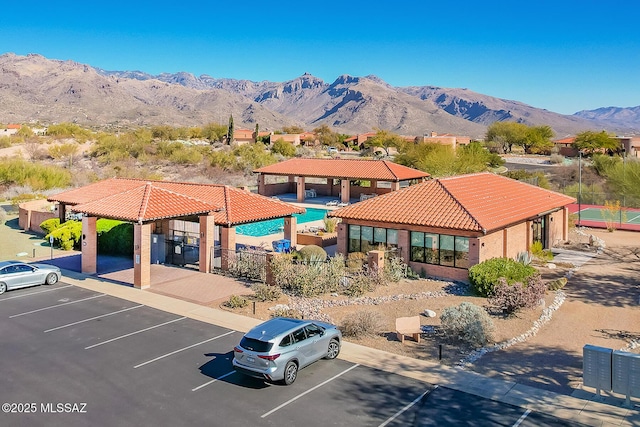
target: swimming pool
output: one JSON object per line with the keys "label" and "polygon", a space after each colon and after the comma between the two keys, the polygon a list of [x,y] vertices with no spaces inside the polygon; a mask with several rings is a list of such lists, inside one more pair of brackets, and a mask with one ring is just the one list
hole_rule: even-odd
{"label": "swimming pool", "polygon": [[[267,220],[253,223],[240,225],[236,227],[236,233],[238,234],[256,237],[279,233],[283,231],[284,223],[284,218],[279,218],[277,219]],[[294,214],[297,219],[297,223],[304,223],[323,219],[328,211],[327,209],[311,208],[306,208],[306,214]]]}

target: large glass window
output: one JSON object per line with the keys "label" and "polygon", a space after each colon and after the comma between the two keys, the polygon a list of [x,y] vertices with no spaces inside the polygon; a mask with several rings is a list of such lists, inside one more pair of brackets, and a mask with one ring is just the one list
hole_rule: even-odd
{"label": "large glass window", "polygon": [[436,234],[432,233],[411,232],[411,244],[410,257],[411,261],[461,268],[469,269],[469,241],[467,237]]}
{"label": "large glass window", "polygon": [[367,252],[371,250],[376,250],[379,246],[394,247],[398,247],[398,232],[397,230],[378,227],[374,227],[354,225],[349,225],[349,243],[348,252]]}

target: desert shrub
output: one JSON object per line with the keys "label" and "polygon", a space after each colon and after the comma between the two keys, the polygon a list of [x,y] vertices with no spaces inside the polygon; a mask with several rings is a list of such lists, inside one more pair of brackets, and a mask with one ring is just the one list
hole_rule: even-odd
{"label": "desert shrub", "polygon": [[273,144],[271,148],[272,153],[281,155],[288,158],[293,157],[296,153],[296,147],[292,143],[284,141],[283,139],[277,139]]}
{"label": "desert shrub", "polygon": [[265,258],[266,254],[264,250],[256,249],[244,249],[229,258],[229,273],[236,277],[244,277],[255,280],[259,280],[263,282],[266,280],[266,269]]}
{"label": "desert shrub", "polygon": [[360,337],[374,336],[378,335],[383,328],[383,322],[382,315],[378,312],[366,310],[357,311],[346,316],[345,317],[342,322],[340,328],[344,336],[359,338]]}
{"label": "desert shrub", "polygon": [[563,155],[555,153],[552,153],[550,157],[550,163],[555,164],[563,164],[564,162],[565,157]]}
{"label": "desert shrub", "polygon": [[495,328],[492,320],[489,315],[484,309],[469,302],[464,302],[457,306],[448,307],[443,310],[441,317],[441,325],[443,333],[450,339],[459,340],[474,346],[483,346],[492,341]]}
{"label": "desert shrub", "polygon": [[402,279],[407,277],[409,269],[407,265],[401,257],[393,256],[385,260],[384,271],[384,280],[392,282],[398,282]]}
{"label": "desert shrub", "polygon": [[348,254],[347,263],[347,269],[357,271],[361,270],[367,258],[366,254],[362,252],[353,252]]}
{"label": "desert shrub", "polygon": [[63,250],[71,250],[75,248],[80,249],[80,241],[82,233],[82,223],[77,221],[68,221],[54,229],[45,236],[45,240],[49,240],[52,236],[54,246],[58,246]]}
{"label": "desert shrub", "polygon": [[11,146],[12,145],[12,141],[10,137],[8,136],[2,136],[4,137],[0,137],[0,148],[7,148]]}
{"label": "desert shrub", "polygon": [[519,281],[521,282],[536,272],[534,267],[520,263],[515,260],[507,258],[493,258],[472,266],[469,270],[469,280],[473,291],[478,295],[486,297],[492,293],[495,286],[500,278],[505,278],[509,284]]}
{"label": "desert shrub", "polygon": [[54,188],[65,188],[70,186],[72,181],[72,175],[69,171],[57,166],[52,166],[29,162],[24,159],[13,158],[0,160],[0,182],[9,185],[29,186],[35,190],[46,190]]}
{"label": "desert shrub", "polygon": [[271,317],[285,317],[297,319],[302,319],[303,317],[302,313],[298,310],[293,309],[285,306],[281,307],[277,307],[271,315]]}
{"label": "desert shrub", "polygon": [[547,286],[547,289],[551,291],[555,291],[563,288],[567,283],[567,278],[565,277],[561,277],[563,278],[556,279],[549,282]]}
{"label": "desert shrub", "polygon": [[325,250],[321,247],[316,245],[307,245],[298,251],[299,256],[303,261],[310,262],[324,262],[327,258],[327,254]]}
{"label": "desert shrub", "polygon": [[508,284],[505,278],[499,279],[499,283],[495,286],[493,291],[488,300],[489,304],[500,310],[510,314],[524,308],[534,308],[544,296],[547,288],[539,274],[535,274],[527,279],[525,283],[519,282]]}
{"label": "desert shrub", "polygon": [[338,219],[336,218],[330,218],[326,216],[323,218],[324,226],[326,232],[331,233],[335,232],[338,223]]}
{"label": "desert shrub", "polygon": [[531,252],[526,251],[522,251],[517,254],[516,261],[525,265],[527,265],[531,264],[533,257]]}
{"label": "desert shrub", "polygon": [[248,301],[245,297],[238,295],[231,295],[229,299],[229,300],[224,303],[227,307],[234,309],[239,308],[243,308],[247,306],[249,302]]}
{"label": "desert shrub", "polygon": [[554,258],[553,253],[549,250],[545,250],[542,245],[542,242],[538,241],[534,242],[533,242],[530,248],[531,252],[535,257],[544,261],[549,261],[553,259]]}
{"label": "desert shrub", "polygon": [[350,297],[357,297],[374,290],[377,284],[372,275],[365,272],[358,272],[360,273],[353,274],[348,277],[344,277],[341,282],[342,286],[341,293]]}
{"label": "desert shrub", "polygon": [[254,296],[257,300],[262,301],[274,301],[279,299],[282,294],[282,292],[280,288],[276,286],[272,286],[264,284],[256,284],[251,287],[254,292]]}
{"label": "desert shrub", "polygon": [[344,257],[340,255],[331,258],[325,262],[294,262],[293,257],[286,255],[281,255],[272,259],[271,264],[275,284],[284,290],[294,295],[309,297],[327,293],[339,291],[339,283],[345,272],[344,261]]}
{"label": "desert shrub", "polygon": [[103,219],[97,219],[96,227],[98,238],[98,249],[102,254],[121,255],[126,255],[128,256],[133,254],[133,241],[134,235],[133,228],[133,224],[115,220]]}
{"label": "desert shrub", "polygon": [[47,220],[46,220],[41,223],[40,226],[45,232],[47,234],[51,233],[54,230],[60,227],[61,223],[59,218],[52,218]]}

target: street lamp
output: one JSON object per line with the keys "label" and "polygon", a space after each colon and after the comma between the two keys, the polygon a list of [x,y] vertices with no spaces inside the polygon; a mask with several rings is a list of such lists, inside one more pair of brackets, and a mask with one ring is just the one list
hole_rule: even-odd
{"label": "street lamp", "polygon": [[578,202],[579,207],[578,214],[578,221],[577,225],[580,226],[581,218],[581,185],[582,181],[581,164],[582,152],[583,151],[579,150],[579,181]]}

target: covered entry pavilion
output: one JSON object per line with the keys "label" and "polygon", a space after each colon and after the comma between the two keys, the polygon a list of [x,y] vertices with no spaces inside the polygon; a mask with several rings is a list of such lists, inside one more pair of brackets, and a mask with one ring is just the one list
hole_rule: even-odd
{"label": "covered entry pavilion", "polygon": [[[306,212],[303,208],[225,185],[187,183],[130,179],[113,178],[50,196],[48,200],[59,204],[58,210],[61,222],[65,220],[67,210],[82,213],[81,269],[84,274],[96,274],[98,242],[96,224],[97,218],[108,218],[134,223],[134,286],[143,289],[151,286],[150,268],[153,242],[160,236],[172,233],[171,220],[180,220],[197,224],[196,246],[198,251],[197,261],[200,272],[210,272],[212,263],[212,248],[219,245],[223,252],[231,250],[235,252],[236,244],[235,225],[275,218],[284,218],[284,238],[291,240],[291,245],[295,246],[297,220],[292,214]],[[223,256],[221,269],[227,269]]]}
{"label": "covered entry pavilion", "polygon": [[[288,160],[254,170],[258,175],[258,193],[265,196],[274,196],[287,193],[296,193],[297,201],[303,203],[307,197],[324,196],[335,197],[343,203],[349,203],[351,198],[362,199],[391,192],[397,190],[413,181],[422,181],[430,177],[428,173],[384,160],[333,159],[293,158]],[[287,181],[271,183],[266,179],[270,176],[287,177]],[[369,187],[353,185],[352,181],[365,181],[369,182]],[[306,182],[306,178],[322,179],[323,183],[311,182]]]}

